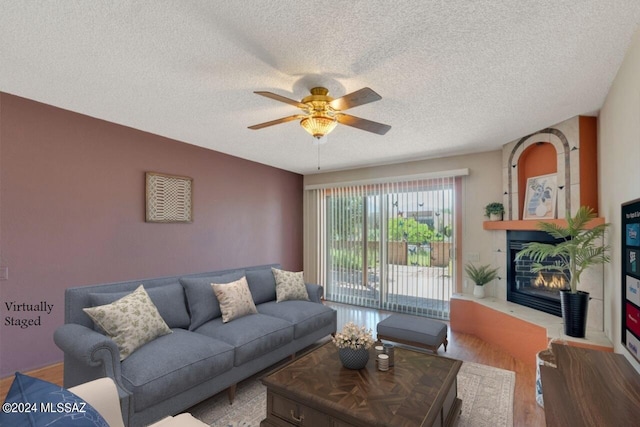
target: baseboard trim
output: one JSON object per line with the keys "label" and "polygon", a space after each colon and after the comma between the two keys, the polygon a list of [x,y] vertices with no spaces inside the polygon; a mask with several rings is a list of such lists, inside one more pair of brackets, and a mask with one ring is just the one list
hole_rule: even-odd
{"label": "baseboard trim", "polygon": [[[63,362],[59,362],[54,364],[49,365],[36,369],[24,372],[24,374],[57,384],[61,386],[63,385]],[[4,401],[7,393],[14,379],[14,375],[0,379],[0,395]]]}

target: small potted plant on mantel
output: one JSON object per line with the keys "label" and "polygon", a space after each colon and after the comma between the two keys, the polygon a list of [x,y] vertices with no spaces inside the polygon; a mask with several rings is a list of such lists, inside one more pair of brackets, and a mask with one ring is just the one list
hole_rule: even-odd
{"label": "small potted plant on mantel", "polygon": [[490,221],[501,221],[505,212],[503,204],[498,202],[493,202],[485,206],[485,216],[489,218]]}
{"label": "small potted plant on mantel", "polygon": [[493,268],[489,265],[484,265],[477,267],[472,264],[465,264],[465,271],[470,279],[475,283],[474,292],[473,291],[474,296],[480,299],[484,298],[485,294],[484,285],[488,283],[497,278],[499,268]]}
{"label": "small potted plant on mantel", "polygon": [[[594,211],[589,207],[581,206],[573,218],[567,212],[565,227],[554,223],[538,222],[538,229],[547,233],[562,242],[555,244],[535,242],[527,244],[516,256],[516,260],[527,255],[534,263],[531,268],[532,272],[555,271],[569,277],[570,289],[560,291],[562,316],[564,321],[565,335],[582,338],[585,336],[589,297],[589,293],[577,290],[581,275],[588,267],[609,262],[610,258],[608,254],[609,247],[602,242],[608,224],[600,224],[588,229],[588,223],[597,217]],[[552,258],[554,263],[540,264],[548,258]]]}

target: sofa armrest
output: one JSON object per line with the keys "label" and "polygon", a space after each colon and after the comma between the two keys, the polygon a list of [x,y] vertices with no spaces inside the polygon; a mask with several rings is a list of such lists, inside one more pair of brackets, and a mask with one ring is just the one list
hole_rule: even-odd
{"label": "sofa armrest", "polygon": [[324,290],[322,286],[317,284],[305,283],[309,297],[310,301],[318,303],[322,303],[322,299],[324,294]]}
{"label": "sofa armrest", "polygon": [[118,348],[114,341],[104,335],[84,326],[77,324],[70,323],[60,326],[54,333],[54,341],[59,348],[67,355],[71,356],[75,359],[91,367],[103,366],[105,375],[113,379],[117,385],[122,386],[121,375],[120,357]]}

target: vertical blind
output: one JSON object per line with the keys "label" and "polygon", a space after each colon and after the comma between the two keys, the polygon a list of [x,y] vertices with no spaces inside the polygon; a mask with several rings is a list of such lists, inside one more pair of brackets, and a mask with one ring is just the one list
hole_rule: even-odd
{"label": "vertical blind", "polygon": [[311,244],[316,247],[314,263],[317,267],[315,275],[319,282],[325,285],[325,299],[332,301],[446,319],[449,315],[449,300],[454,288],[455,218],[455,175],[439,178],[340,186],[310,190],[306,196],[310,221],[316,221]]}

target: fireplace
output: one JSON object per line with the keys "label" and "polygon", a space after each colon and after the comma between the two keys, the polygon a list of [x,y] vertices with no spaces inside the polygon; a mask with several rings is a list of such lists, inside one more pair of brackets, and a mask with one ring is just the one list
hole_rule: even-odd
{"label": "fireplace", "polygon": [[[547,272],[535,273],[531,271],[532,261],[526,257],[516,261],[516,254],[522,249],[526,243],[533,242],[554,243],[559,242],[545,232],[537,231],[507,231],[507,240],[508,259],[507,268],[507,300],[525,306],[561,317],[560,290],[569,288],[569,280],[564,274],[557,272]],[[551,264],[556,260],[549,258],[543,262]]]}

